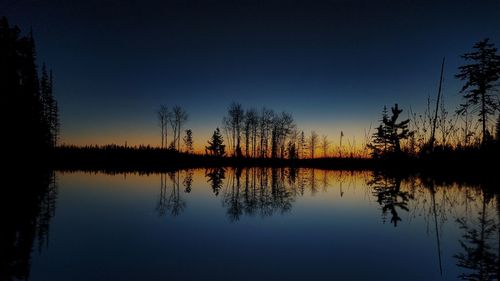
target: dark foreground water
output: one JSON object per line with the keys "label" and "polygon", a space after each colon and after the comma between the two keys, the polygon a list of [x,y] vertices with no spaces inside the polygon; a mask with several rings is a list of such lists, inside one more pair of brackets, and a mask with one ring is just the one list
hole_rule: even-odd
{"label": "dark foreground water", "polygon": [[[500,199],[488,186],[459,183],[440,183],[415,177],[405,178],[375,174],[371,172],[347,172],[304,169],[280,169],[262,168],[240,169],[226,168],[186,170],[161,174],[152,174],[54,173],[55,177],[39,178],[43,187],[38,194],[20,202],[10,202],[6,226],[2,231],[1,278],[8,280],[310,280],[494,280],[499,275],[499,235]],[[15,193],[16,201],[26,195]]]}

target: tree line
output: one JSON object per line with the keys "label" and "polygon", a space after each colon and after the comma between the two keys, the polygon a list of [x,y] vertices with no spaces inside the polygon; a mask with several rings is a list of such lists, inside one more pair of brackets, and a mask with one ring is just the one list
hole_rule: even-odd
{"label": "tree line", "polygon": [[[318,134],[313,130],[307,138],[305,132],[298,129],[292,114],[284,111],[278,113],[271,109],[264,107],[259,110],[254,108],[246,109],[239,103],[233,101],[228,108],[226,114],[222,119],[222,131],[218,126],[214,131],[205,148],[206,155],[256,158],[291,159],[308,158],[316,158],[315,152],[320,148],[324,151],[322,156],[326,156],[330,143],[325,135],[321,140]],[[162,148],[180,152],[193,152],[193,143],[192,130],[187,129],[183,138],[184,147],[181,147],[180,136],[181,129],[187,120],[188,113],[179,106],[174,106],[171,111],[166,105],[161,105],[157,113],[159,123]],[[171,132],[170,143],[167,147],[169,132]]]}
{"label": "tree line", "polygon": [[[387,108],[383,109],[381,122],[374,132],[368,145],[371,150],[371,155],[376,158],[410,155],[420,155],[431,154],[437,150],[441,151],[484,150],[500,145],[500,114],[494,126],[490,126],[494,121],[494,117],[497,111],[500,111],[500,102],[498,94],[498,81],[500,77],[500,56],[496,47],[487,38],[475,44],[472,51],[461,56],[467,63],[458,67],[458,72],[455,77],[464,82],[460,91],[463,101],[455,111],[455,115],[450,117],[445,107],[441,91],[442,78],[444,65],[444,57],[442,64],[438,95],[434,112],[430,109],[430,97],[428,101],[428,107],[423,116],[414,114],[405,120],[397,121],[402,112],[397,103],[391,109],[392,116],[389,116]],[[440,137],[435,135],[440,132]]]}
{"label": "tree line", "polygon": [[[372,134],[365,134],[364,148],[375,158],[383,158],[424,155],[439,150],[457,151],[467,149],[475,149],[479,150],[500,142],[500,114],[494,127],[490,127],[493,117],[500,108],[500,103],[497,93],[500,74],[500,58],[494,45],[488,38],[474,44],[473,51],[460,56],[467,62],[458,68],[458,73],[454,76],[463,82],[460,93],[464,99],[451,118],[444,104],[444,97],[441,93],[445,60],[443,59],[435,110],[431,110],[431,97],[428,98],[428,106],[424,113],[418,115],[410,111],[407,118],[401,121],[403,110],[396,104],[389,109],[384,106],[380,123]],[[318,150],[323,158],[330,157],[329,150],[332,144],[326,136],[319,136],[314,130],[307,134],[298,128],[291,113],[287,112],[277,112],[268,108],[244,108],[240,103],[234,102],[229,105],[226,115],[222,119],[221,129],[217,127],[205,147],[205,155],[253,158],[292,159],[318,158]],[[185,110],[175,105],[171,111],[163,104],[157,113],[161,129],[161,147],[166,148],[169,125],[173,134],[168,148],[181,152],[180,139],[181,128],[188,116]],[[186,130],[186,135],[183,139],[187,153],[193,151],[192,130]],[[345,135],[341,131],[338,152],[339,157],[354,157],[353,152],[343,153],[342,141]]]}
{"label": "tree line", "polygon": [[0,90],[4,103],[1,111],[2,129],[5,134],[2,140],[4,148],[17,148],[19,153],[28,152],[29,156],[33,152],[47,151],[51,148],[56,146],[58,140],[60,126],[58,105],[53,93],[53,75],[51,70],[47,70],[44,63],[40,74],[37,70],[35,43],[31,30],[27,36],[22,36],[19,27],[9,25],[7,18],[1,17],[0,22]]}
{"label": "tree line", "polygon": [[[494,121],[493,117],[500,108],[500,102],[497,93],[500,76],[500,58],[494,45],[487,38],[475,44],[472,51],[461,56],[467,62],[458,68],[458,73],[454,76],[463,82],[460,93],[464,99],[451,118],[444,104],[444,98],[441,92],[445,61],[443,57],[435,110],[431,110],[431,100],[429,96],[427,110],[421,115],[410,112],[407,119],[401,120],[403,110],[396,104],[388,110],[387,106],[383,108],[380,124],[373,134],[365,136],[365,147],[373,158],[389,158],[405,156],[420,156],[440,151],[481,150],[500,143],[500,114],[494,127],[489,127]],[[217,127],[205,148],[205,154],[223,156],[254,158],[293,159],[316,158],[318,150],[322,151],[322,158],[328,157],[328,150],[331,144],[327,136],[320,137],[314,130],[306,137],[305,132],[298,129],[292,114],[284,111],[279,113],[265,107],[258,110],[254,108],[246,109],[239,103],[233,101],[228,108],[226,114],[222,119],[222,131]],[[187,120],[187,113],[176,105],[171,113],[163,105],[158,112],[160,123],[163,148],[167,135],[166,124],[170,122],[174,136],[169,148],[180,152],[180,129],[182,122]],[[185,140],[187,151],[192,151],[192,131],[187,129]],[[342,140],[345,135],[341,131],[338,157],[342,157]],[[354,157],[352,152],[346,156]]]}

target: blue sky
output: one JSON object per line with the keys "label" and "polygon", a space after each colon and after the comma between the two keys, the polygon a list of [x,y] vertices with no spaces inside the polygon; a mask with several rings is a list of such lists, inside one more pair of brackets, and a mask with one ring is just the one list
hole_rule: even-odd
{"label": "blue sky", "polygon": [[469,51],[474,43],[489,36],[495,44],[500,44],[500,1],[466,0],[450,1],[276,1],[210,1],[121,1],[113,0],[95,1],[18,1],[0,0],[0,9],[12,22],[27,31],[32,26],[37,44],[39,62],[44,62],[54,71],[56,96],[61,105],[62,142],[80,144],[122,143],[158,145],[160,141],[155,112],[161,103],[170,106],[177,104],[186,108],[191,116],[186,126],[193,129],[196,144],[201,147],[220,123],[227,107],[233,101],[241,102],[245,107],[265,107],[292,112],[300,128],[306,131],[314,130],[335,138],[342,130],[346,135],[360,140],[369,126],[377,121],[383,106],[399,103],[406,113],[410,106],[416,111],[422,111],[428,95],[436,95],[441,59],[446,56],[444,95],[451,112],[458,103],[460,83],[453,76],[461,62],[459,55]]}

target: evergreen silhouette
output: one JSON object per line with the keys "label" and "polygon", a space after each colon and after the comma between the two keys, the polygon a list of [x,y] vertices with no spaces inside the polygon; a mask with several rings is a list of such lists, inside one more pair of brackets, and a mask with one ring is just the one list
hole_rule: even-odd
{"label": "evergreen silhouette", "polygon": [[183,139],[185,147],[186,147],[186,152],[191,153],[193,152],[193,142],[192,131],[191,129],[187,129],[185,132],[186,135],[185,135]]}
{"label": "evergreen silhouette", "polygon": [[36,61],[35,43],[32,32],[27,36],[21,36],[21,30],[16,26],[10,27],[7,19],[3,16],[0,20],[0,91],[5,105],[1,111],[1,126],[6,135],[2,140],[4,147],[15,148],[24,156],[20,158],[31,158],[36,153],[46,152],[56,145],[59,132],[59,120],[57,103],[53,95],[53,83],[52,74],[48,75],[45,65],[42,69],[41,79],[39,79]]}
{"label": "evergreen silhouette", "polygon": [[382,115],[381,123],[372,137],[372,142],[368,146],[372,151],[372,156],[375,158],[383,157],[391,155],[396,155],[401,153],[401,148],[400,141],[409,137],[410,133],[408,127],[409,119],[398,122],[396,122],[403,110],[398,108],[398,104],[395,104],[395,106],[391,108],[392,115],[389,119],[387,108],[384,107]]}
{"label": "evergreen silhouette", "polygon": [[223,143],[223,137],[221,136],[219,128],[217,128],[214,132],[210,141],[208,141],[209,146],[206,146],[206,150],[209,154],[217,156],[224,156],[225,154],[225,146]]}
{"label": "evergreen silhouette", "polygon": [[500,57],[497,53],[497,49],[492,42],[490,44],[489,37],[473,45],[474,51],[460,56],[467,61],[471,61],[471,63],[459,67],[459,73],[454,76],[465,82],[460,92],[465,100],[465,104],[461,104],[457,112],[463,114],[468,108],[472,107],[477,113],[482,126],[482,140],[483,144],[486,142],[488,133],[487,128],[488,116],[494,114],[499,105],[494,93],[496,86],[496,82],[500,77]]}

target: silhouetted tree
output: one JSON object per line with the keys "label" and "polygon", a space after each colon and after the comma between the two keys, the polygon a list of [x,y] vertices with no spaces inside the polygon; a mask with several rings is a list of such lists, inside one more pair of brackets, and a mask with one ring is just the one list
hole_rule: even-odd
{"label": "silhouetted tree", "polygon": [[290,134],[290,138],[287,144],[287,150],[288,158],[291,159],[298,159],[299,157],[298,142],[299,138],[299,134],[296,128],[294,128]]}
{"label": "silhouetted tree", "polygon": [[271,141],[271,158],[284,158],[285,150],[286,139],[291,133],[295,126],[292,115],[289,113],[283,112],[279,115],[275,115],[272,120]]}
{"label": "silhouetted tree", "polygon": [[489,37],[473,45],[474,51],[460,56],[467,61],[471,61],[471,63],[459,67],[459,73],[454,76],[466,82],[460,92],[465,100],[465,103],[460,105],[458,113],[463,113],[467,108],[472,107],[476,110],[479,116],[479,120],[482,124],[482,142],[485,143],[487,138],[487,128],[488,116],[492,114],[497,110],[499,105],[494,92],[497,85],[496,82],[500,77],[500,57],[497,53],[497,49],[492,42],[490,44]]}
{"label": "silhouetted tree", "polygon": [[56,145],[59,127],[57,104],[52,94],[52,79],[48,76],[45,67],[42,72],[43,80],[42,86],[38,77],[36,61],[35,45],[32,33],[24,37],[20,35],[19,27],[10,27],[7,20],[4,16],[0,21],[0,92],[4,106],[0,113],[0,125],[5,136],[2,140],[2,147],[19,148],[17,152],[22,154],[32,160],[32,154],[46,151]]}
{"label": "silhouetted tree", "polygon": [[298,158],[298,154],[297,150],[296,143],[292,141],[289,141],[287,145],[287,149],[288,159],[296,159]]}
{"label": "silhouetted tree", "polygon": [[402,121],[398,123],[397,120],[402,112],[402,110],[398,108],[398,104],[395,104],[395,106],[391,108],[392,115],[389,119],[386,107],[384,107],[381,123],[382,123],[376,130],[372,137],[372,142],[368,146],[372,151],[372,156],[375,157],[386,156],[389,154],[399,154],[401,151],[400,141],[409,137],[410,133],[408,127],[409,119]]}
{"label": "silhouetted tree", "polygon": [[182,126],[188,119],[188,115],[186,111],[182,107],[178,106],[174,106],[172,110],[172,117],[170,120],[174,135],[174,139],[172,143],[171,148],[172,146],[175,150],[180,151],[180,145]]}
{"label": "silhouetted tree", "polygon": [[241,132],[243,129],[245,115],[241,104],[233,102],[228,109],[228,115],[223,118],[224,128],[229,137],[231,150],[234,157],[241,157],[242,155],[240,141],[241,143]]}
{"label": "silhouetted tree", "polygon": [[257,112],[254,108],[246,111],[244,121],[245,119],[245,153],[246,157],[256,157],[257,134],[259,117]]}
{"label": "silhouetted tree", "polygon": [[161,105],[158,111],[157,110],[157,115],[159,123],[159,125],[161,129],[161,148],[165,148],[167,143],[168,143],[168,123],[169,123],[172,116],[170,111],[169,110],[165,105]]}
{"label": "silhouetted tree", "polygon": [[224,156],[225,154],[225,146],[223,143],[223,138],[218,127],[216,129],[213,134],[210,141],[208,141],[209,146],[206,146],[206,151],[210,153],[209,154],[217,156]]}
{"label": "silhouetted tree", "polygon": [[42,68],[42,72],[40,82],[40,98],[42,105],[42,110],[43,114],[44,122],[48,128],[48,134],[50,134],[46,137],[51,139],[51,146],[55,147],[57,143],[59,131],[59,125],[58,106],[56,101],[53,95],[53,82],[52,71],[48,75],[45,64],[43,64]]}
{"label": "silhouetted tree", "polygon": [[311,131],[311,135],[309,139],[309,143],[310,155],[313,160],[315,157],[315,152],[318,142],[318,135],[315,131]]}
{"label": "silhouetted tree", "polygon": [[328,137],[325,135],[322,136],[321,146],[323,154],[323,157],[326,158],[328,153],[328,149],[330,142],[329,144]]}
{"label": "silhouetted tree", "polygon": [[307,148],[307,145],[304,131],[301,131],[300,136],[298,142],[298,154],[301,159],[305,158],[305,155],[304,155]]}
{"label": "silhouetted tree", "polygon": [[268,157],[269,140],[271,133],[272,128],[272,124],[274,116],[275,115],[273,111],[265,108],[262,108],[259,123],[260,148],[260,155],[258,155],[262,158]]}
{"label": "silhouetted tree", "polygon": [[184,144],[186,148],[186,152],[191,153],[193,152],[193,142],[192,131],[191,129],[187,129],[186,131],[185,129],[185,135],[183,139]]}

